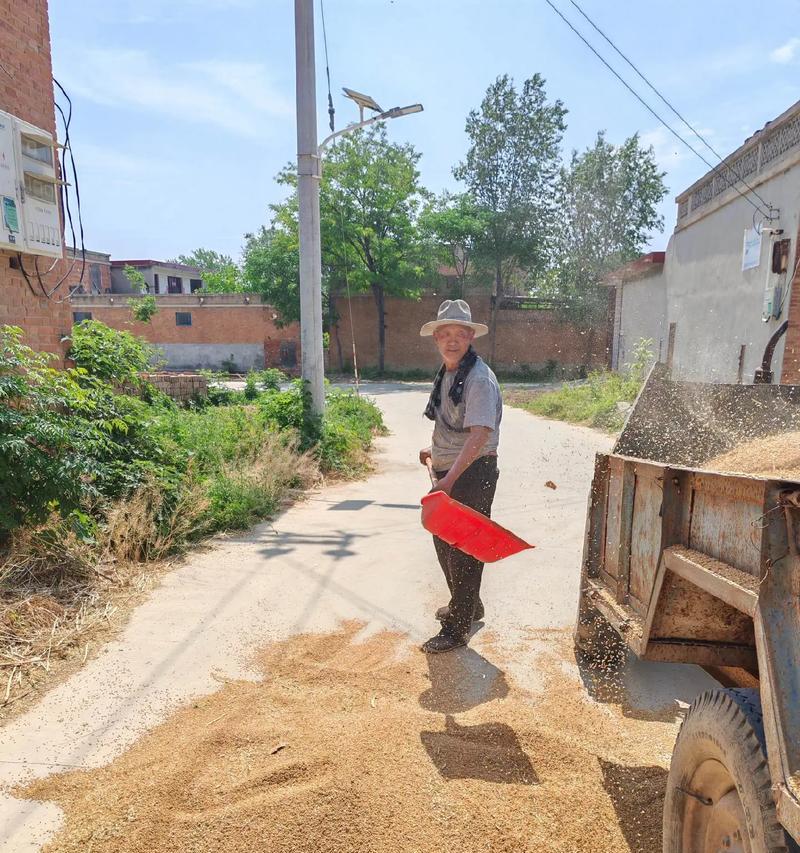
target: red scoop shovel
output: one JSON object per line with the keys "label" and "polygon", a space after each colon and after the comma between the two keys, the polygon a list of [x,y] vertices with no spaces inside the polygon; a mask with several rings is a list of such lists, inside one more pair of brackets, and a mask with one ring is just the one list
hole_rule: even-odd
{"label": "red scoop shovel", "polygon": [[[434,491],[422,497],[422,524],[427,531],[482,562],[494,562],[534,547],[479,512],[456,501],[441,491]],[[434,489],[438,483],[429,457],[427,465]]]}

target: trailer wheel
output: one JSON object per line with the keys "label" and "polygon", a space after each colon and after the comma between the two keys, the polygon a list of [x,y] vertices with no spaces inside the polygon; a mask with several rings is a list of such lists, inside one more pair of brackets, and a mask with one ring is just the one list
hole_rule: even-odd
{"label": "trailer wheel", "polygon": [[663,853],[782,853],[796,848],[787,838],[777,819],[766,755],[760,699],[757,690],[733,689],[713,689],[702,694],[691,706],[683,723],[673,751],[664,807]]}

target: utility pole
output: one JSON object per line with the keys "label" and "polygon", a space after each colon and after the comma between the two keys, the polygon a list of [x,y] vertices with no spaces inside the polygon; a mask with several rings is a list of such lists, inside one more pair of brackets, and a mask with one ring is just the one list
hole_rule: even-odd
{"label": "utility pole", "polygon": [[319,200],[321,167],[318,149],[315,67],[314,18],[314,0],[295,0],[296,72],[296,97],[298,160],[299,240],[300,261],[299,268],[301,343],[301,373],[311,395],[313,413],[322,414],[324,407],[324,365],[322,320],[320,210]]}

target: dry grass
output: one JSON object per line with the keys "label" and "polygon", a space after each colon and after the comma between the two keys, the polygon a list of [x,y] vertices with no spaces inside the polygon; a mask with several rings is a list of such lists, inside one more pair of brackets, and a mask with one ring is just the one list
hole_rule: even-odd
{"label": "dry grass", "polygon": [[169,508],[163,491],[154,480],[107,509],[104,523],[93,541],[82,540],[57,514],[36,528],[24,528],[15,532],[0,559],[0,720],[7,719],[20,701],[38,694],[56,671],[86,660],[91,648],[122,624],[127,614],[164,567],[164,560],[211,532],[249,524],[284,507],[320,478],[313,456],[299,452],[286,440],[272,436],[251,458],[225,464],[218,478],[202,480],[190,472],[178,500]]}
{"label": "dry grass", "polygon": [[162,521],[165,497],[162,489],[154,482],[147,483],[128,498],[117,503],[108,511],[102,536],[101,551],[105,557],[126,562],[141,562],[159,560],[176,551],[200,532],[203,526],[203,518],[209,507],[209,501],[201,484],[193,480],[190,486],[183,490],[175,505]]}
{"label": "dry grass", "polygon": [[108,628],[117,610],[114,600],[125,590],[128,595],[136,574],[130,566],[99,558],[93,546],[80,540],[60,519],[54,518],[34,529],[16,531],[0,563],[0,718],[9,717],[9,708],[20,700],[37,693],[65,660],[88,655],[88,643],[98,630]]}

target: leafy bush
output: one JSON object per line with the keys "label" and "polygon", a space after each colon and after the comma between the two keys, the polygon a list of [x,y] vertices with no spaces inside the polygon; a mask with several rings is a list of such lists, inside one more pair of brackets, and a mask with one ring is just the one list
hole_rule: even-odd
{"label": "leafy bush", "polygon": [[263,390],[280,390],[281,384],[288,381],[288,377],[284,372],[277,368],[268,368],[258,372],[258,379]]}
{"label": "leafy bush", "polygon": [[381,413],[373,401],[350,392],[339,392],[333,391],[328,397],[317,453],[321,469],[325,472],[334,472],[341,476],[353,477],[363,474],[369,467],[368,453],[375,435],[386,434]]}
{"label": "leafy bush", "polygon": [[256,399],[259,395],[259,390],[257,384],[256,378],[251,371],[247,376],[243,393],[246,400],[251,401]]}
{"label": "leafy bush", "polygon": [[[367,453],[374,435],[384,430],[379,410],[369,400],[331,391],[324,419],[315,418],[309,412],[309,396],[300,380],[286,391],[257,392],[259,406],[209,405],[205,399],[184,410],[163,395],[135,396],[118,393],[100,374],[120,376],[110,370],[111,359],[130,377],[140,365],[147,345],[125,332],[116,332],[100,324],[90,324],[77,335],[77,354],[85,366],[56,371],[49,366],[50,357],[22,345],[20,328],[0,329],[0,536],[18,527],[62,518],[84,537],[123,559],[148,559],[164,555],[193,537],[226,528],[246,526],[276,510],[285,495],[311,482],[319,469],[350,477],[367,469]],[[225,402],[245,402],[245,393],[213,388]]]}
{"label": "leafy bush", "polygon": [[315,442],[319,434],[319,428],[310,412],[308,394],[305,390],[301,380],[296,380],[289,389],[284,391],[276,390],[269,391],[262,395],[259,403],[264,421],[272,427],[279,430],[294,430],[301,438],[301,442],[304,448],[309,446]]}
{"label": "leafy bush", "polygon": [[158,310],[157,304],[154,296],[149,295],[129,300],[128,303],[131,308],[131,312],[134,319],[143,323],[149,323]]}
{"label": "leafy bush", "polygon": [[155,472],[162,477],[181,456],[167,458],[149,430],[150,406],[137,398],[116,394],[108,384],[78,368],[61,371],[48,367],[51,356],[35,352],[21,343],[22,330],[13,326],[0,328],[0,533],[23,523],[41,521],[56,508],[64,516],[89,501],[122,496]]}
{"label": "leafy bush", "polygon": [[140,374],[150,369],[157,354],[156,349],[142,339],[137,337],[126,331],[114,330],[97,320],[85,320],[72,328],[72,342],[68,357],[89,374],[107,382],[114,382],[120,385],[130,384],[138,387],[141,383]]}

